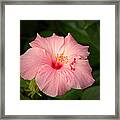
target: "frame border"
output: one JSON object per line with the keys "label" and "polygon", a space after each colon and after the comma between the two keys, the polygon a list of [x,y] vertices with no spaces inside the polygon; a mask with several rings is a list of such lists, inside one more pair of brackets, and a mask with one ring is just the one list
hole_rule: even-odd
{"label": "frame border", "polygon": [[[120,50],[119,45],[120,41],[119,43],[120,36],[119,35],[120,31],[119,30],[120,26],[119,22],[120,23],[120,2],[119,0],[103,0],[99,1],[89,0],[79,0],[75,1],[71,0],[67,1],[52,1],[47,0],[43,1],[2,1],[1,4],[1,39],[0,43],[1,47],[1,61],[0,68],[1,72],[0,77],[1,78],[0,85],[1,86],[0,93],[0,118],[3,119],[117,119],[119,120],[120,116],[119,117],[120,113],[119,99],[120,101],[119,94],[119,82],[120,78],[119,73],[119,59],[120,61],[119,50]],[[5,5],[115,5],[115,87],[115,115],[5,115],[5,78]]]}

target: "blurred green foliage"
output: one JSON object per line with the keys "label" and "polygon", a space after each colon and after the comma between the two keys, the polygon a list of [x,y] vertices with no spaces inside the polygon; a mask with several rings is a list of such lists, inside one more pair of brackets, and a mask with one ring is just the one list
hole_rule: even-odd
{"label": "blurred green foliage", "polygon": [[65,36],[69,33],[73,34],[72,35],[78,43],[84,45],[88,45],[90,54],[88,58],[93,71],[93,76],[95,80],[95,83],[90,87],[83,90],[73,89],[72,89],[62,96],[52,97],[46,95],[39,90],[34,80],[31,81],[27,80],[23,80],[21,77],[20,84],[20,99],[23,100],[99,100],[100,98],[100,21],[98,20],[46,20],[42,21],[36,20],[21,20],[20,23],[20,54],[23,54],[26,50],[30,48],[29,43],[35,39],[38,32],[41,36],[45,37],[50,36],[54,33],[58,35],[66,37]]}

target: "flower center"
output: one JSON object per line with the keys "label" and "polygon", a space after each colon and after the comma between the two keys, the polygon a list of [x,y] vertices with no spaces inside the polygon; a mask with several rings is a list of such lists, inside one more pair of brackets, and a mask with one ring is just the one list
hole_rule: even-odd
{"label": "flower center", "polygon": [[61,68],[63,65],[63,64],[67,64],[68,62],[68,56],[64,56],[64,53],[63,53],[59,55],[57,55],[56,60],[55,59],[52,63],[52,67],[57,70]]}
{"label": "flower center", "polygon": [[52,67],[57,70],[61,68],[63,65],[58,62],[54,61],[56,62],[52,62]]}

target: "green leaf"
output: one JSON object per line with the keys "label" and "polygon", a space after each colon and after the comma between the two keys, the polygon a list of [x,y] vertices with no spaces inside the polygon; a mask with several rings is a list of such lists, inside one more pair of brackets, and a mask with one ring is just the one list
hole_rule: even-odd
{"label": "green leaf", "polygon": [[24,81],[21,77],[20,83],[20,87],[27,88],[29,84],[29,81],[25,80]]}
{"label": "green leaf", "polygon": [[20,100],[30,100],[29,97],[25,96],[21,93],[20,96]]}
{"label": "green leaf", "polygon": [[99,70],[95,70],[94,72],[93,70],[93,77],[95,80],[95,85],[100,85],[100,71]]}
{"label": "green leaf", "polygon": [[77,100],[81,99],[81,97],[82,91],[77,89],[73,89],[71,90],[65,94],[66,95],[56,97],[57,99],[64,100]]}
{"label": "green leaf", "polygon": [[29,89],[32,91],[35,91],[36,84],[34,80],[31,80],[29,85]]}
{"label": "green leaf", "polygon": [[32,98],[33,99],[37,97],[39,100],[39,97],[43,97],[42,96],[40,92],[39,89],[36,84],[35,81],[36,80],[25,80],[21,78],[20,83],[20,99],[22,100],[26,99],[24,100]]}
{"label": "green leaf", "polygon": [[38,91],[37,94],[38,95],[41,97],[42,96]]}
{"label": "green leaf", "polygon": [[100,98],[100,87],[98,86],[95,86],[85,89],[82,95],[81,99],[84,100],[99,100]]}
{"label": "green leaf", "polygon": [[85,20],[85,22],[84,29],[88,29],[87,28],[92,26],[90,25],[92,25],[97,22],[99,21],[97,20]]}
{"label": "green leaf", "polygon": [[87,32],[91,43],[95,45],[98,50],[100,49],[100,31],[99,33],[100,29],[100,22],[98,21],[93,24],[87,27],[86,32]]}
{"label": "green leaf", "polygon": [[81,27],[76,26],[76,22],[78,21],[61,21],[61,25],[60,29],[61,27],[61,32],[65,34],[65,36],[69,33],[73,34],[72,35],[75,39],[76,40],[80,43],[82,42],[83,43],[87,42],[88,38],[88,36],[87,32],[83,29],[79,28]]}
{"label": "green leaf", "polygon": [[54,33],[51,31],[41,31],[39,34],[44,37],[48,37],[52,35]]}
{"label": "green leaf", "polygon": [[35,94],[36,94],[40,96],[42,96],[39,92],[39,88],[37,86],[35,82],[35,80],[31,80],[28,88],[30,89],[25,90],[29,92],[28,97],[29,95],[32,99]]}
{"label": "green leaf", "polygon": [[90,51],[89,60],[91,66],[92,64],[92,67],[99,67],[100,63],[100,51],[97,50],[94,46],[90,45],[89,46],[89,53]]}

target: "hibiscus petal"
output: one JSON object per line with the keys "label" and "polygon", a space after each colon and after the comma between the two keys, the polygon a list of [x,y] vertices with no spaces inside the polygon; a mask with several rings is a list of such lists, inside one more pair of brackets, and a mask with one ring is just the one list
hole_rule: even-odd
{"label": "hibiscus petal", "polygon": [[39,47],[44,49],[50,53],[52,55],[57,56],[57,54],[63,45],[64,43],[64,37],[61,37],[54,34],[50,37],[45,37],[47,38],[41,37],[38,33],[37,36],[35,40],[30,43],[30,46],[33,47]]}
{"label": "hibiscus petal", "polygon": [[66,85],[64,81],[64,77],[62,77],[62,75],[61,71],[58,70],[58,71],[47,65],[45,65],[41,67],[38,74],[37,75],[35,79],[38,86],[40,90],[44,92],[46,94],[50,96],[54,96],[52,97],[59,95],[63,95],[66,91],[70,90],[70,88],[67,84]]}
{"label": "hibiscus petal", "polygon": [[67,66],[69,65],[65,66],[60,69],[61,73],[61,77],[64,81],[64,83],[68,85],[70,88],[75,88],[72,86],[77,86],[77,88],[81,88],[79,83],[80,82],[76,80],[76,77],[73,72],[70,68],[70,67]]}
{"label": "hibiscus petal", "polygon": [[22,56],[21,54],[20,61],[20,67],[21,77],[25,79],[29,80],[33,79],[36,75],[39,68],[44,64],[49,64],[50,66],[51,62],[51,59],[48,53],[45,52],[45,50],[35,47],[33,48],[31,48],[26,51]]}
{"label": "hibiscus petal", "polygon": [[75,70],[73,71],[71,70],[73,75],[75,76],[74,81],[70,82],[69,85],[73,88],[80,89],[78,88],[82,89],[86,88],[90,86],[94,83],[95,80],[93,79],[92,74],[91,75],[92,70],[87,60],[78,60],[78,61],[75,66]]}
{"label": "hibiscus petal", "polygon": [[68,58],[70,59],[74,57],[80,56],[82,59],[86,59],[87,58],[89,54],[88,50],[89,46],[83,46],[77,43],[71,35],[70,32],[65,38],[64,50],[64,54],[70,57]]}

